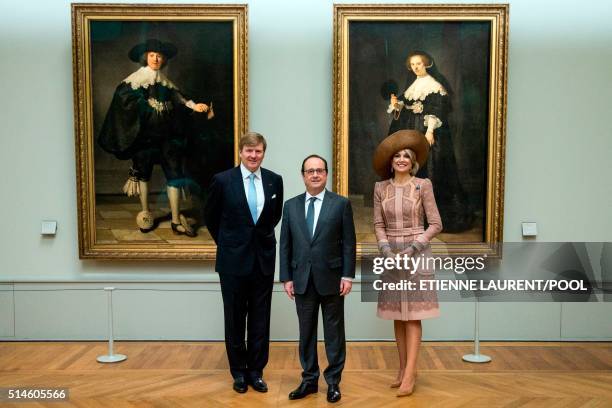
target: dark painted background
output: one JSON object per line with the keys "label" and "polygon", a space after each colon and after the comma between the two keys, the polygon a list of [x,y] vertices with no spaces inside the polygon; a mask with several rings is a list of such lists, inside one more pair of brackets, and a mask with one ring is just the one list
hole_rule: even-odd
{"label": "dark painted background", "polygon": [[[206,114],[193,113],[188,116],[185,165],[190,179],[189,189],[196,194],[203,193],[213,173],[234,166],[233,87],[233,31],[231,22],[185,22],[93,21],[91,25],[91,53],[94,138],[97,138],[116,87],[123,79],[141,67],[128,58],[128,53],[133,46],[151,37],[174,44],[178,50],[177,55],[171,59],[162,71],[181,91],[189,99],[208,104],[213,101],[215,116],[212,120],[206,120]],[[121,161],[105,152],[96,143],[95,150],[96,194],[121,194],[121,189],[127,177],[127,170],[131,164],[131,160]],[[153,193],[165,190],[165,181],[159,165],[155,167],[150,189]]]}
{"label": "dark painted background", "polygon": [[486,184],[490,42],[490,22],[351,22],[349,28],[349,194],[364,195],[365,206],[372,206],[373,185],[378,179],[372,168],[373,151],[380,141],[386,137],[389,128],[390,116],[386,111],[389,103],[388,95],[383,99],[380,89],[386,81],[393,80],[399,85],[399,92],[403,94],[407,86],[407,71],[404,61],[411,50],[423,50],[432,56],[439,72],[446,78],[452,90],[452,110],[449,121],[457,161],[460,180],[479,221],[484,225],[486,190]]}

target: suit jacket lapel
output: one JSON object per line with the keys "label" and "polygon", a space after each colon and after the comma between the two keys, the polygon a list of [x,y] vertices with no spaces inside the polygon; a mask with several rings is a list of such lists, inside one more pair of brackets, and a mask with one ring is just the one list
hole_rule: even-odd
{"label": "suit jacket lapel", "polygon": [[234,191],[235,197],[237,197],[240,205],[248,216],[248,219],[253,222],[244,188],[244,182],[242,178],[242,174],[239,166],[237,166],[232,174],[232,188]]}
{"label": "suit jacket lapel", "polygon": [[298,197],[297,204],[297,211],[298,223],[307,241],[311,243],[311,237],[308,230],[306,223],[305,214],[305,198],[306,194],[305,193]]}
{"label": "suit jacket lapel", "polygon": [[312,242],[314,242],[320,234],[321,229],[324,227],[327,216],[329,212],[329,209],[332,203],[333,197],[327,190],[323,199],[322,205],[312,239]]}

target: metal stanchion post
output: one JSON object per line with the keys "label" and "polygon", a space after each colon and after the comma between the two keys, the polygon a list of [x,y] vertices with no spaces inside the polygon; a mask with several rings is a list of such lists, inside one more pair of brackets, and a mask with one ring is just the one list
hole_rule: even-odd
{"label": "metal stanchion post", "polygon": [[476,296],[475,307],[475,322],[474,345],[475,347],[474,354],[467,354],[462,357],[463,361],[474,363],[484,363],[492,361],[490,356],[480,354],[479,333],[479,301]]}
{"label": "metal stanchion post", "polygon": [[97,357],[97,361],[101,363],[113,363],[122,361],[126,360],[127,356],[122,354],[114,354],[113,345],[114,347],[113,320],[113,307],[112,298],[115,287],[106,287],[103,289],[107,292],[108,306],[108,329],[109,333],[108,350],[108,355],[102,355]]}

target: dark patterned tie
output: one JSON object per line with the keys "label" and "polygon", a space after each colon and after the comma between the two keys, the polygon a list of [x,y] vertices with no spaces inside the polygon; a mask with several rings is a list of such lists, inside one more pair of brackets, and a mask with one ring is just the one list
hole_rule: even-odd
{"label": "dark patterned tie", "polygon": [[306,220],[306,222],[311,239],[314,233],[314,215],[315,210],[314,207],[314,203],[316,199],[316,197],[313,197],[309,198],[309,203],[307,211]]}

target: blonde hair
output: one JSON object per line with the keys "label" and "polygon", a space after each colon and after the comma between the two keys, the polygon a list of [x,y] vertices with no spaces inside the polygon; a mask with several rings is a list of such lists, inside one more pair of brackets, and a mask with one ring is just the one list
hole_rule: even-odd
{"label": "blonde hair", "polygon": [[241,136],[239,143],[239,151],[243,151],[242,150],[244,146],[255,146],[261,143],[263,146],[264,152],[266,151],[267,145],[266,141],[263,135],[256,132],[248,132]]}
{"label": "blonde hair", "polygon": [[412,166],[409,173],[414,177],[417,173],[420,167],[418,161],[417,163],[416,153],[412,150],[408,148],[403,148],[394,153],[392,157],[391,158],[391,166],[393,169],[393,157],[397,154],[403,151],[406,151],[411,161]]}

